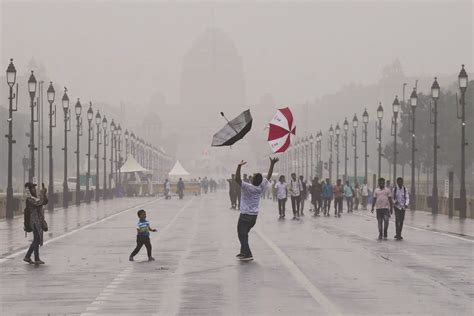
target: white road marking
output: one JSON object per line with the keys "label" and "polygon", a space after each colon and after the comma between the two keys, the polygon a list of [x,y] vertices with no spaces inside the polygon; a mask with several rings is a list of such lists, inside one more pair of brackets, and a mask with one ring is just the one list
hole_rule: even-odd
{"label": "white road marking", "polygon": [[275,253],[300,285],[312,296],[314,300],[318,303],[326,310],[329,315],[342,315],[338,309],[335,304],[330,301],[328,297],[323,294],[306,276],[288,256],[270,239],[261,231],[259,229],[255,229],[256,232],[262,240],[264,240],[267,244]]}
{"label": "white road marking", "polygon": [[[106,217],[96,222],[86,225],[74,230],[68,232],[59,236],[55,237],[43,242],[43,246],[74,234],[81,231],[89,228],[106,221],[110,219],[114,218],[126,212],[128,212],[137,208],[140,208],[144,206],[155,202],[164,198],[158,198],[129,208],[116,213]],[[11,254],[4,258],[0,259],[0,264],[1,264],[18,256],[19,255],[24,253],[27,248],[23,249]]]}

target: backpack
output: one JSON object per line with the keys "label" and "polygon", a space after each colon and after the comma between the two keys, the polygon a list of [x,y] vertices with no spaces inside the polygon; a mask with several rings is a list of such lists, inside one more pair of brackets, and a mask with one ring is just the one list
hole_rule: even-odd
{"label": "backpack", "polygon": [[31,208],[25,207],[24,212],[24,229],[25,233],[32,232],[33,230],[31,226],[30,219],[31,212],[30,209]]}

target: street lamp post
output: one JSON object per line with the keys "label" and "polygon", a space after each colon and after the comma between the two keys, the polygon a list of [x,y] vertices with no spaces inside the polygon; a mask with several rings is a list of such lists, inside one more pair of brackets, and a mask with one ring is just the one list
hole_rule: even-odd
{"label": "street lamp post", "polygon": [[[116,156],[117,160],[116,165],[118,177],[118,182],[120,188],[121,186],[121,172],[122,158],[121,153],[122,149],[121,142],[121,137],[122,129],[120,123],[118,126],[117,132],[118,144],[116,147]],[[118,159],[117,156],[117,151],[118,153]]]}
{"label": "street lamp post", "polygon": [[396,183],[397,175],[397,123],[398,115],[400,108],[400,104],[397,95],[393,102],[392,106],[393,112],[393,131],[392,136],[394,137],[393,158],[393,180],[392,178],[394,184]]}
{"label": "street lamp post", "polygon": [[64,146],[63,150],[64,152],[64,167],[63,190],[63,208],[68,208],[69,202],[68,197],[69,199],[69,192],[67,180],[67,163],[68,159],[67,144],[67,134],[70,130],[70,118],[69,99],[67,93],[67,88],[64,88],[64,94],[62,98],[62,104],[64,115]]}
{"label": "street lamp post", "polygon": [[355,114],[352,121],[353,125],[353,141],[354,157],[354,183],[358,182],[357,181],[357,138],[358,119],[356,114]]}
{"label": "street lamp post", "polygon": [[462,64],[462,68],[458,77],[459,81],[459,85],[461,92],[461,128],[461,164],[460,187],[460,217],[465,219],[467,206],[466,198],[465,169],[465,148],[467,145],[465,138],[465,128],[466,124],[465,119],[465,94],[467,89],[468,83],[468,76],[464,68]]}
{"label": "street lamp post", "polygon": [[[380,101],[378,108],[377,109],[377,116],[378,122],[376,122],[376,138],[378,142],[378,178],[382,177],[381,176],[381,166],[382,146],[382,126],[383,112],[383,108]],[[374,185],[375,187],[375,182]]]}
{"label": "street lamp post", "polygon": [[34,123],[38,121],[34,117],[34,110],[36,106],[36,102],[34,101],[37,85],[37,81],[32,70],[28,82],[28,88],[30,96],[30,109],[31,113],[30,130],[30,141],[29,145],[30,155],[30,165],[28,178],[29,182],[33,182],[33,179],[35,175],[35,154],[34,131]]}
{"label": "street lamp post", "polygon": [[[100,139],[101,139],[100,135],[101,135],[100,131],[101,119],[102,119],[99,111],[98,110],[95,117],[96,129],[96,157],[95,155],[96,161],[96,171],[95,200],[98,201],[100,200],[100,196],[99,177],[99,167],[100,147],[100,143],[101,145]],[[105,198],[105,193],[104,196]]]}
{"label": "street lamp post", "polygon": [[366,108],[363,114],[363,122],[364,126],[363,133],[363,141],[365,149],[365,156],[364,154],[365,160],[365,171],[364,176],[365,184],[369,183],[368,182],[368,145],[367,147],[368,141],[367,142],[368,134],[368,126],[369,116],[367,110]]}
{"label": "street lamp post", "polygon": [[415,155],[416,147],[415,140],[415,122],[416,122],[415,118],[417,102],[417,91],[414,87],[410,97],[410,103],[412,111],[412,124],[411,128],[412,138],[411,161],[412,159],[411,168],[411,177],[410,200],[410,206],[411,210],[416,210],[416,200],[415,177]]}
{"label": "street lamp post", "polygon": [[128,149],[129,135],[128,129],[126,129],[124,134],[125,138],[125,159],[127,159],[129,151]]}
{"label": "street lamp post", "polygon": [[[8,164],[7,187],[6,214],[6,219],[13,219],[13,197],[12,174],[12,164],[13,158],[12,145],[16,142],[13,139],[13,112],[17,111],[17,106],[13,107],[13,100],[17,98],[17,93],[13,93],[13,87],[16,81],[16,70],[13,63],[13,59],[10,59],[10,63],[7,68],[6,73],[7,83],[9,87],[9,106],[8,127],[9,132],[7,136],[8,140]],[[18,92],[18,84],[16,88]]]}
{"label": "street lamp post", "polygon": [[86,203],[90,203],[91,200],[90,195],[90,181],[91,177],[90,173],[91,153],[91,141],[93,141],[94,140],[93,135],[93,127],[91,127],[91,125],[93,117],[92,103],[90,101],[89,106],[89,108],[87,112],[88,128],[88,151],[87,155],[88,159],[87,169],[86,180]]}
{"label": "street lamp post", "polygon": [[320,130],[317,136],[317,167],[318,171],[317,172],[319,176],[322,180],[323,176],[322,167],[322,133]]}
{"label": "street lamp post", "polygon": [[103,140],[104,150],[104,154],[103,161],[104,159],[103,178],[103,198],[104,200],[108,198],[107,187],[107,172],[106,165],[107,157],[106,159],[107,147],[107,120],[105,114],[102,120],[103,135],[104,133]]}
{"label": "street lamp post", "polygon": [[340,127],[338,123],[337,122],[335,130],[336,138],[335,146],[336,152],[336,180],[340,179],[339,178],[339,166],[340,162],[339,155],[339,147],[340,149],[339,143],[340,131]]}
{"label": "street lamp post", "polygon": [[344,142],[343,144],[345,152],[344,155],[344,175],[343,180],[344,178],[344,184],[347,179],[347,169],[348,155],[347,151],[348,145],[347,140],[348,142],[348,132],[349,124],[347,120],[347,118],[346,117],[343,124],[344,134]]}
{"label": "street lamp post", "polygon": [[[49,150],[49,181],[48,190],[50,194],[54,194],[54,176],[53,171],[54,173],[53,162],[53,148],[52,135],[53,127],[56,127],[56,105],[53,111],[53,104],[55,97],[55,90],[51,81],[47,91],[47,97],[49,104],[49,144],[47,147]],[[51,198],[48,203],[48,210],[51,211],[54,209],[54,202],[55,202],[53,198]],[[54,116],[54,125],[53,122],[53,114]]]}
{"label": "street lamp post", "polygon": [[433,122],[434,126],[434,144],[433,149],[434,153],[433,160],[433,177],[432,198],[432,214],[438,214],[438,198],[437,175],[437,153],[438,149],[437,136],[437,102],[439,97],[440,87],[437,81],[436,76],[431,88],[432,97],[434,101],[434,112],[433,110],[434,120]]}
{"label": "street lamp post", "polygon": [[82,117],[81,119],[82,106],[78,97],[78,99],[75,106],[76,122],[76,177],[76,205],[79,206],[80,204],[80,136],[82,136]]}
{"label": "street lamp post", "polygon": [[114,176],[114,150],[115,130],[116,126],[114,121],[112,118],[112,121],[110,125],[110,166],[109,185],[109,190],[111,191],[110,198],[114,198],[115,193],[114,192],[112,186],[112,180]]}
{"label": "street lamp post", "polygon": [[330,153],[329,164],[329,178],[332,183],[332,164],[333,146],[333,140],[334,130],[331,124],[329,131],[329,149]]}

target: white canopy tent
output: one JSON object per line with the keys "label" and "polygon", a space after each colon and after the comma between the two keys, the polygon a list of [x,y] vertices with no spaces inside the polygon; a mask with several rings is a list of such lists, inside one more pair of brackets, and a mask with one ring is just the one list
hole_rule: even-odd
{"label": "white canopy tent", "polygon": [[129,155],[127,158],[126,162],[124,163],[120,169],[120,172],[123,173],[129,173],[140,172],[149,173],[150,171],[141,166],[133,157],[134,156]]}
{"label": "white canopy tent", "polygon": [[180,177],[181,178],[184,180],[189,180],[190,178],[190,173],[186,171],[179,161],[176,161],[175,165],[169,173],[168,175],[170,181],[178,181]]}

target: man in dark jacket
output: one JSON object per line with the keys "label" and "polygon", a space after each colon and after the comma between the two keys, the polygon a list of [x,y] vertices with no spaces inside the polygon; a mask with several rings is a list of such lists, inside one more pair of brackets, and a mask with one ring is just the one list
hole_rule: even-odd
{"label": "man in dark jacket", "polygon": [[[47,225],[44,219],[44,214],[42,206],[48,204],[47,191],[43,183],[38,197],[36,189],[36,184],[29,182],[24,185],[27,189],[27,195],[25,213],[30,216],[26,216],[25,222],[29,220],[28,226],[31,228],[33,235],[33,240],[23,260],[24,261],[30,264],[45,264],[39,257],[39,246],[43,246],[43,231],[47,230]],[[31,254],[34,253],[35,261],[31,261]],[[25,227],[25,232],[27,228]]]}

